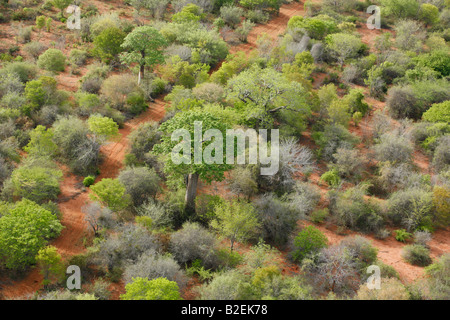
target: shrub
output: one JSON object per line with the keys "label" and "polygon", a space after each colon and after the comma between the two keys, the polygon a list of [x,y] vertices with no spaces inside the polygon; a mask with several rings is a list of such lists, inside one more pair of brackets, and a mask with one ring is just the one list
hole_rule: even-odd
{"label": "shrub", "polygon": [[86,51],[77,49],[72,49],[70,52],[69,57],[69,61],[73,64],[77,66],[83,66],[85,63],[88,55]]}
{"label": "shrub", "polygon": [[152,251],[148,251],[143,253],[134,264],[130,264],[125,268],[124,275],[124,279],[126,283],[130,283],[134,277],[144,277],[150,279],[155,279],[160,277],[164,277],[171,281],[175,281],[179,286],[183,286],[185,283],[185,278],[184,273],[174,259],[169,255],[160,255]]}
{"label": "shrub", "polygon": [[98,300],[109,300],[111,296],[111,292],[109,290],[110,283],[105,280],[101,278],[100,278],[95,280],[95,281],[89,289],[89,293],[93,294]]}
{"label": "shrub", "polygon": [[254,23],[249,20],[244,20],[241,24],[241,26],[236,29],[236,31],[239,36],[239,40],[243,42],[247,42],[247,38],[252,29],[255,25]]}
{"label": "shrub", "polygon": [[154,169],[150,169],[146,167],[138,167],[134,168],[128,168],[120,172],[118,179],[121,183],[125,186],[126,192],[130,196],[134,206],[139,206],[143,204],[150,197],[155,198],[156,194],[159,189],[159,182],[160,180]]}
{"label": "shrub", "polygon": [[413,245],[408,245],[403,248],[402,257],[408,262],[414,265],[422,266],[426,266],[430,264],[432,261],[429,255],[430,255],[429,250],[423,246],[421,245],[415,244]]}
{"label": "shrub", "polygon": [[93,54],[98,57],[102,60],[102,62],[108,63],[113,62],[117,59],[118,54],[122,51],[121,45],[123,42],[126,34],[118,28],[114,27],[110,27],[103,30],[99,35],[95,37],[94,42]]}
{"label": "shrub", "polygon": [[158,130],[158,123],[150,121],[139,126],[136,130],[132,131],[128,138],[131,146],[131,153],[136,156],[137,161],[144,161],[147,153],[152,150],[153,146],[158,143],[159,143],[161,134]]}
{"label": "shrub", "polygon": [[162,228],[172,226],[174,221],[173,212],[169,208],[162,204],[156,202],[150,198],[149,200],[136,209],[139,215],[148,217],[152,219],[152,226],[155,228]]}
{"label": "shrub", "polygon": [[374,148],[375,149],[376,159],[383,162],[388,161],[394,164],[405,163],[409,163],[412,157],[413,147],[411,143],[407,138],[393,134],[387,133],[381,136],[380,141]]}
{"label": "shrub", "polygon": [[131,93],[139,91],[139,88],[134,77],[130,74],[120,74],[118,75],[113,75],[103,81],[101,92],[108,100],[114,108],[116,108],[119,110],[123,110],[128,97]]}
{"label": "shrub", "polygon": [[419,18],[423,21],[428,25],[432,25],[436,24],[439,20],[439,10],[435,5],[428,3],[423,3],[420,8],[419,14]]}
{"label": "shrub", "polygon": [[341,241],[340,245],[346,248],[352,257],[352,259],[356,264],[361,274],[365,275],[367,267],[374,264],[376,262],[377,258],[378,249],[372,246],[371,242],[365,238],[360,236],[354,236],[352,237],[347,237]]}
{"label": "shrub", "polygon": [[59,118],[53,125],[54,138],[54,142],[58,145],[60,153],[72,169],[77,173],[93,173],[99,161],[99,154],[100,144],[91,137],[88,137],[89,131],[85,123],[76,117]]}
{"label": "shrub", "polygon": [[395,239],[398,241],[402,242],[406,242],[412,235],[411,233],[406,232],[406,230],[404,229],[397,229],[399,230],[395,230]]}
{"label": "shrub", "polygon": [[290,204],[284,199],[279,199],[274,195],[269,193],[262,196],[255,201],[254,205],[260,219],[262,227],[262,238],[268,243],[276,245],[284,245],[288,240],[289,236],[294,229],[299,216],[290,206]]}
{"label": "shrub", "polygon": [[348,149],[354,146],[358,143],[359,139],[358,137],[349,132],[346,128],[341,125],[325,125],[323,131],[318,131],[313,133],[312,136],[314,140],[319,147],[318,153],[324,160],[329,161],[333,161],[333,154],[335,154],[338,148],[346,148]]}
{"label": "shrub", "polygon": [[450,165],[450,153],[449,149],[450,145],[450,138],[447,136],[443,136],[437,140],[437,145],[434,151],[433,160],[432,159],[432,164],[436,172],[440,172],[444,171],[448,169]]}
{"label": "shrub", "polygon": [[369,289],[365,283],[361,285],[356,295],[356,300],[409,300],[409,295],[407,290],[400,280],[393,278],[381,278],[381,286],[380,290],[373,290]]}
{"label": "shrub", "polygon": [[14,170],[11,176],[11,181],[13,189],[13,195],[31,200],[37,202],[42,202],[48,200],[56,199],[60,192],[60,188],[59,184],[62,177],[62,173],[61,171],[50,166],[41,166],[41,164],[37,164],[35,165],[24,165]]}
{"label": "shrub", "polygon": [[183,224],[183,228],[172,234],[170,241],[170,251],[178,262],[182,264],[191,263],[196,259],[200,259],[203,266],[208,269],[211,268],[216,268],[218,265],[218,261],[215,250],[217,243],[216,237],[206,229],[195,223],[186,222],[188,223]]}
{"label": "shrub", "polygon": [[419,189],[407,189],[405,190],[401,190],[393,193],[388,200],[387,211],[388,209],[388,216],[392,219],[395,224],[400,224],[410,231],[420,227],[425,228],[431,227],[431,217],[432,193]]}
{"label": "shrub", "polygon": [[[336,168],[337,173],[344,178],[359,178],[364,168],[364,161],[359,155],[359,151],[355,149],[349,149],[339,148],[333,156],[335,159],[335,164],[332,164],[331,167]],[[332,177],[331,184],[335,186],[339,184],[339,179]]]}
{"label": "shrub", "polygon": [[23,48],[25,52],[26,52],[31,56],[36,59],[38,58],[40,54],[46,50],[48,48],[42,43],[37,41],[33,41],[28,43],[23,47]]}
{"label": "shrub", "polygon": [[295,237],[291,254],[294,261],[300,262],[304,259],[309,255],[317,252],[321,249],[326,247],[328,240],[326,236],[319,230],[313,226],[307,226]]}
{"label": "shrub", "polygon": [[446,253],[439,257],[438,261],[425,268],[425,271],[428,276],[428,285],[430,293],[429,293],[431,298],[436,300],[447,299],[449,295],[450,290],[450,286],[448,280],[449,276],[450,264],[450,254]]}
{"label": "shrub", "polygon": [[258,189],[258,185],[256,181],[256,177],[250,168],[237,167],[231,172],[230,181],[230,191],[238,195],[243,195],[249,200],[253,195],[257,193]]}
{"label": "shrub", "polygon": [[315,223],[322,223],[328,218],[329,214],[329,209],[327,208],[323,208],[325,209],[320,209],[313,211],[310,215],[310,220]]}
{"label": "shrub", "polygon": [[432,240],[431,239],[432,237],[430,232],[428,231],[422,231],[418,230],[413,233],[414,243],[420,245],[425,246],[423,247],[428,247],[428,242]]}
{"label": "shrub", "polygon": [[47,240],[58,236],[63,228],[56,216],[51,213],[30,200],[25,199],[7,207],[3,203],[1,206],[2,215],[0,218],[0,255],[2,258],[2,262],[8,269],[22,269],[35,262],[35,258],[38,251],[46,245]]}
{"label": "shrub", "polygon": [[447,186],[435,186],[433,189],[433,197],[432,202],[434,210],[434,223],[440,226],[446,226],[450,225],[450,188]]}
{"label": "shrub", "polygon": [[222,6],[220,9],[220,16],[224,21],[229,26],[234,29],[241,21],[241,17],[243,16],[244,12],[243,8],[232,6]]}
{"label": "shrub", "polygon": [[204,284],[199,290],[199,295],[201,300],[235,300],[242,299],[245,293],[243,286],[246,280],[246,276],[234,270],[231,270],[217,275],[208,283]]}
{"label": "shrub", "polygon": [[433,122],[450,122],[450,100],[448,100],[441,103],[436,103],[432,105],[430,109],[428,109],[424,114],[423,112],[422,118],[424,121]]}
{"label": "shrub", "polygon": [[126,193],[126,187],[117,179],[105,178],[89,188],[92,190],[93,194],[90,195],[91,199],[95,201],[100,201],[114,211],[119,211],[124,209],[128,207],[131,201],[131,197]]}
{"label": "shrub", "polygon": [[156,237],[148,233],[146,229],[137,225],[127,224],[120,228],[118,228],[116,233],[108,235],[98,243],[98,249],[93,258],[92,262],[109,271],[109,273],[121,273],[121,270],[125,263],[135,263],[144,252],[157,252],[160,248],[160,244],[157,240]]}
{"label": "shrub", "polygon": [[356,57],[361,49],[362,45],[361,40],[357,37],[353,35],[342,33],[332,34],[327,36],[325,40],[327,44],[327,48],[331,51],[331,53],[338,61],[341,66],[342,66],[345,60]]}
{"label": "shrub", "polygon": [[333,170],[330,170],[321,175],[320,180],[321,180],[327,183],[327,184],[332,187],[336,187],[340,184],[340,180],[341,181],[337,170],[335,169],[331,169]]}
{"label": "shrub", "polygon": [[37,64],[40,68],[50,71],[56,71],[56,72],[65,70],[66,58],[62,52],[60,50],[51,48],[47,49],[44,53],[40,55],[38,59]]}
{"label": "shrub", "polygon": [[221,102],[224,97],[224,91],[223,87],[217,84],[213,83],[206,82],[201,84],[200,84],[193,88],[192,92],[193,94],[197,99],[212,103]]}
{"label": "shrub", "polygon": [[268,14],[261,10],[248,10],[246,14],[247,19],[255,23],[259,23],[264,24],[268,22],[270,17],[269,16]]}
{"label": "shrub", "polygon": [[91,175],[90,175],[86,177],[85,177],[83,181],[83,185],[86,187],[88,187],[95,183],[95,177]]}
{"label": "shrub", "polygon": [[149,280],[146,278],[138,277],[132,279],[132,282],[127,284],[125,288],[126,293],[121,295],[120,298],[122,300],[182,300],[179,292],[179,288],[176,282],[167,279],[162,277],[159,277],[155,279]]}
{"label": "shrub", "polygon": [[[8,74],[17,74],[21,82],[26,83],[26,82],[35,78],[38,72],[38,69],[35,64],[28,62],[14,61],[16,62],[11,62],[4,65],[3,69],[2,69],[4,77],[8,77]],[[13,85],[11,82],[9,85]]]}
{"label": "shrub", "polygon": [[377,203],[370,200],[366,200],[364,196],[367,193],[368,185],[364,184],[361,184],[340,192],[333,191],[329,193],[330,201],[330,208],[337,221],[338,224],[352,229],[360,230],[364,232],[377,232],[383,227],[384,221],[381,215],[381,209]]}

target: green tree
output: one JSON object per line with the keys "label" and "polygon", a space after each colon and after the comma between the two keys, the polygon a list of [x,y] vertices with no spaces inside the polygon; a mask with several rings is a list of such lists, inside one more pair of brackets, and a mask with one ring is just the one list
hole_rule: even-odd
{"label": "green tree", "polygon": [[109,27],[101,32],[94,40],[93,54],[101,59],[103,62],[108,63],[115,60],[119,53],[123,50],[121,46],[126,36],[124,32],[118,28],[114,27]]}
{"label": "green tree", "polygon": [[113,119],[106,117],[96,114],[98,115],[91,115],[87,121],[88,126],[90,131],[95,135],[98,140],[99,138],[101,142],[108,139],[115,138],[119,137],[119,130],[118,132],[119,127],[117,123]]}
{"label": "green tree", "polygon": [[44,278],[44,288],[53,281],[59,281],[64,274],[64,266],[61,255],[58,252],[56,247],[52,246],[47,246],[47,247],[40,249],[36,257],[36,263],[40,266],[41,272]]}
{"label": "green tree", "polygon": [[235,241],[246,241],[255,236],[260,226],[256,212],[252,204],[234,200],[218,205],[215,209],[215,219],[211,222],[211,226],[219,232],[219,233],[230,240],[230,251],[233,251]]}
{"label": "green tree", "polygon": [[37,17],[36,18],[36,27],[37,27],[39,31],[39,35],[40,33],[44,26],[45,26],[46,18],[46,17],[42,15]]}
{"label": "green tree", "polygon": [[257,121],[256,126],[260,126],[265,128],[269,128],[273,126],[274,116],[280,113],[287,112],[293,112],[296,114],[289,114],[291,118],[297,118],[296,115],[300,116],[300,120],[310,114],[307,102],[307,93],[300,83],[289,81],[280,73],[271,68],[261,69],[257,67],[253,67],[240,73],[228,81],[227,86],[227,99],[241,101],[246,104],[245,114],[250,121],[252,119]]}
{"label": "green tree", "polygon": [[63,54],[61,50],[51,48],[47,50],[44,53],[39,56],[37,63],[40,68],[43,69],[50,71],[63,71],[65,70],[66,58],[64,54]]}
{"label": "green tree", "polygon": [[420,19],[426,23],[428,25],[432,25],[436,24],[439,20],[439,10],[435,5],[427,3],[423,3],[420,8],[419,15]]}
{"label": "green tree", "polygon": [[[154,146],[153,153],[162,155],[165,161],[164,170],[166,174],[175,178],[187,176],[187,184],[185,200],[185,209],[188,214],[195,212],[195,199],[197,191],[197,186],[199,178],[209,183],[213,181],[222,181],[224,178],[224,172],[231,169],[231,165],[227,164],[225,159],[226,153],[225,145],[223,141],[227,127],[223,120],[212,114],[201,110],[193,111],[179,112],[172,118],[161,125],[160,130],[162,133],[161,143]],[[210,143],[202,143],[201,149],[197,149],[197,154],[202,154],[202,159],[198,162],[194,157],[194,150],[195,146],[194,142],[195,126],[196,121],[201,123],[201,130],[198,134],[204,135],[207,130],[212,129],[220,130],[222,136],[217,137]],[[183,157],[180,163],[174,163],[172,155],[174,148],[182,147],[183,153]],[[182,130],[186,130],[183,135],[177,136],[185,142],[172,141],[172,133],[177,130]],[[204,155],[208,150],[213,158],[219,157],[215,163],[210,164],[205,162]]]}
{"label": "green tree", "polygon": [[90,187],[94,194],[91,194],[90,197],[93,201],[98,201],[109,207],[112,211],[119,211],[124,209],[130,205],[131,201],[130,196],[126,192],[126,188],[118,179],[105,178]]}
{"label": "green tree", "polygon": [[130,33],[126,36],[121,46],[128,51],[120,55],[121,60],[126,63],[138,63],[140,67],[139,76],[139,84],[144,75],[145,66],[151,68],[157,64],[164,62],[163,48],[167,45],[167,42],[163,36],[154,28],[150,26],[140,26],[142,27],[137,27]]}
{"label": "green tree", "polygon": [[48,200],[56,199],[60,192],[60,188],[59,184],[62,177],[62,172],[58,169],[51,167],[46,167],[39,165],[35,166],[25,165],[14,170],[11,176],[11,182],[13,190],[13,195],[19,197],[26,198],[39,203]]}
{"label": "green tree", "polygon": [[311,253],[317,252],[321,249],[326,247],[328,240],[326,236],[319,230],[313,226],[307,226],[302,230],[294,240],[294,249],[292,253],[293,260],[300,262]]}
{"label": "green tree", "polygon": [[58,149],[57,145],[53,141],[53,133],[51,129],[47,130],[43,125],[38,125],[34,130],[30,132],[30,140],[28,144],[23,149],[32,156],[46,156],[51,157],[55,155]]}
{"label": "green tree", "polygon": [[37,204],[27,199],[25,199],[10,205],[0,205],[1,211],[3,215],[0,219],[0,255],[2,263],[8,268],[13,269],[22,269],[35,262],[35,258],[38,251],[46,245],[48,239],[54,238],[58,236],[63,228],[55,215]]}
{"label": "green tree", "polygon": [[332,55],[334,55],[337,59],[341,67],[346,59],[356,57],[358,53],[362,46],[362,42],[357,36],[349,34],[341,33],[332,34],[327,36],[325,40],[327,46],[331,51]]}
{"label": "green tree", "polygon": [[171,281],[165,278],[158,278],[150,280],[146,278],[137,277],[132,279],[133,281],[129,283],[125,286],[126,293],[120,296],[121,300],[182,300],[179,291],[179,287],[175,281]]}
{"label": "green tree", "polygon": [[59,9],[60,9],[60,13],[61,17],[64,17],[64,9],[66,9],[72,2],[72,0],[53,0],[52,2],[55,7]]}

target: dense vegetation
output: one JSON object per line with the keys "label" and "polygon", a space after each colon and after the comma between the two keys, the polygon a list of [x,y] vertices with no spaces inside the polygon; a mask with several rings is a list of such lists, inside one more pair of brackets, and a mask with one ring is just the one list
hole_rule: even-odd
{"label": "dense vegetation", "polygon": [[[278,39],[261,32],[248,51],[233,50],[248,42],[251,30],[277,17],[283,5],[294,5],[295,0],[116,0],[107,11],[97,1],[81,2],[81,30],[66,29],[66,0],[15,0],[0,3],[0,277],[21,278],[36,265],[44,278],[35,299],[106,300],[111,298],[110,285],[123,280],[122,294],[116,300],[177,300],[192,296],[202,299],[449,299],[450,252],[432,257],[430,247],[435,233],[447,234],[450,221],[450,2],[437,0],[305,1],[302,14],[291,17]],[[195,121],[202,121],[202,135],[209,129],[224,135],[227,129],[279,129],[279,169],[274,175],[260,175],[267,163],[213,164],[186,153],[189,163],[172,161],[171,152],[181,140],[172,140],[172,133],[183,128],[189,137],[196,137]],[[84,234],[71,245],[84,247],[81,254],[67,254],[54,242],[64,229],[65,205],[69,201],[76,203],[85,220]],[[423,268],[427,277],[407,284],[393,267],[383,263],[371,238],[403,245],[398,260]],[[372,3],[381,7],[383,29],[368,43],[361,35],[367,30],[365,9]],[[81,291],[66,291],[64,269],[70,265],[80,266],[84,284]],[[381,267],[382,290],[368,290],[366,282],[370,265]],[[199,149],[225,160],[226,147],[212,150],[211,135]],[[335,227],[337,235],[357,233],[332,243],[325,235]],[[112,174],[104,164],[113,158],[119,162],[120,172]],[[164,103],[164,116],[156,117],[154,111]],[[108,152],[102,151],[119,141],[123,146]],[[243,150],[251,152],[254,147],[245,141]],[[14,34],[12,41],[3,41],[5,34]],[[194,278],[199,285],[187,286]],[[124,159],[118,155],[126,147]]]}

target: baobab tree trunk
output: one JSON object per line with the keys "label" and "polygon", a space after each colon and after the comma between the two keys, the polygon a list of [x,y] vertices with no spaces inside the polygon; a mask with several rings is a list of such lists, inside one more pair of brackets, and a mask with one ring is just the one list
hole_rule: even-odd
{"label": "baobab tree trunk", "polygon": [[144,71],[145,67],[146,66],[142,65],[140,67],[138,79],[138,85],[139,85],[144,76]]}
{"label": "baobab tree trunk", "polygon": [[199,173],[193,173],[188,175],[188,179],[187,184],[185,199],[185,209],[186,213],[190,214],[195,213],[195,199],[197,191],[197,186],[199,177]]}

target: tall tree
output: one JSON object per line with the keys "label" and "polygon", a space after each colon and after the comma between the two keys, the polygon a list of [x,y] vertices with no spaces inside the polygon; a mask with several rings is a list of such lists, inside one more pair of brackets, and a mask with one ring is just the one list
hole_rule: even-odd
{"label": "tall tree", "polygon": [[128,51],[121,55],[121,60],[126,63],[138,63],[140,67],[138,84],[144,75],[145,66],[151,68],[157,64],[164,62],[163,48],[167,45],[167,42],[163,36],[154,28],[150,26],[142,26],[136,28],[126,36],[121,46]]}
{"label": "tall tree", "polygon": [[[160,130],[162,133],[162,142],[154,146],[153,151],[157,154],[161,154],[165,159],[164,171],[170,176],[175,177],[187,176],[187,186],[185,200],[185,209],[188,214],[195,212],[195,200],[199,178],[209,183],[213,181],[220,181],[224,179],[224,172],[231,169],[231,165],[226,164],[225,157],[226,153],[225,146],[223,139],[226,129],[224,121],[208,112],[197,110],[197,111],[178,112],[173,118],[167,121],[160,126]],[[208,138],[204,136],[205,132],[210,129],[216,129],[219,136],[214,135]],[[177,149],[183,151],[180,161],[174,160],[173,153]],[[208,155],[219,163],[210,163],[205,159],[204,155]],[[172,141],[172,133],[177,130],[178,134]],[[201,123],[201,128],[196,132],[196,124]],[[194,140],[198,140],[202,143],[196,144]],[[185,129],[184,134],[180,130]],[[214,139],[209,143],[206,142]],[[182,138],[181,143],[179,138]]]}

